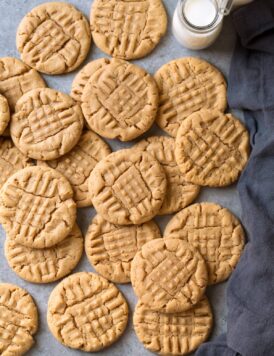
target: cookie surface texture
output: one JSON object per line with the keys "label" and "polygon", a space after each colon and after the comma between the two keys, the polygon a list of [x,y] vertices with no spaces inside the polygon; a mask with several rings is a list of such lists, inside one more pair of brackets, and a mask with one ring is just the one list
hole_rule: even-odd
{"label": "cookie surface texture", "polygon": [[12,117],[11,122],[11,136],[16,146],[25,154],[33,159],[44,160],[50,160],[58,158],[72,149],[77,143],[81,135],[83,126],[83,117],[80,106],[70,96],[49,88],[36,89],[27,93],[17,102],[15,112]]}
{"label": "cookie surface texture", "polygon": [[56,339],[66,346],[88,352],[92,352],[100,350],[114,343],[122,334],[126,327],[128,319],[128,308],[127,303],[122,294],[115,285],[109,282],[104,278],[96,274],[84,272],[80,272],[72,275],[66,278],[54,288],[49,298],[47,318],[49,328]]}
{"label": "cookie surface texture", "polygon": [[183,175],[180,171],[175,159],[175,141],[173,138],[162,136],[152,136],[139,142],[139,143],[134,146],[134,149],[145,151],[150,154],[158,160],[162,166],[165,172],[168,184],[167,185],[167,192],[162,206],[157,215],[171,214],[180,210],[191,203],[197,196],[200,190],[199,186],[186,182]]}
{"label": "cookie surface texture", "polygon": [[96,134],[90,131],[86,131],[81,136],[77,144],[70,152],[56,160],[47,161],[43,162],[44,161],[39,162],[39,165],[46,165],[62,173],[69,181],[74,191],[74,199],[78,207],[84,207],[92,205],[88,190],[88,179],[92,171],[97,163],[111,153],[111,150],[107,144]]}
{"label": "cookie surface texture", "polygon": [[169,355],[173,356],[186,355],[195,350],[204,342],[207,340],[211,330],[213,322],[213,317],[210,305],[208,300],[205,296],[201,301],[192,308],[184,312],[168,314],[155,311],[148,310],[145,305],[140,302],[137,303],[134,314],[133,321],[135,331],[139,339],[147,349],[161,355]]}
{"label": "cookie surface texture", "polygon": [[184,241],[177,239],[156,239],[145,244],[135,256],[132,263],[131,272],[131,280],[133,288],[137,296],[149,309],[166,313],[172,313],[181,312],[187,310],[200,301],[206,288],[208,279],[207,270],[205,262],[198,251],[193,247]]}
{"label": "cookie surface texture", "polygon": [[2,95],[0,93],[0,135],[4,134],[5,131],[9,123],[10,119],[10,112],[8,102],[6,98]]}
{"label": "cookie surface texture", "polygon": [[77,265],[82,255],[83,249],[83,239],[82,234],[78,226],[74,225],[73,229],[65,239],[56,245],[52,247],[44,249],[33,249],[16,243],[14,240],[6,239],[5,246],[5,253],[9,266],[22,278],[33,283],[48,283],[53,282],[69,274]]}
{"label": "cookie surface texture", "polygon": [[249,155],[249,136],[247,130],[239,120],[235,118],[230,114],[224,114],[218,111],[202,110],[187,118],[181,125],[176,138],[175,151],[175,155],[177,163],[186,180],[195,184],[203,186],[218,187],[230,185],[236,181],[247,163]]}
{"label": "cookie surface texture", "polygon": [[95,0],[92,6],[90,18],[92,35],[95,43],[102,51],[114,57],[124,59],[134,59],[143,57],[152,51],[159,42],[161,38],[165,33],[167,28],[167,16],[161,0],[128,1],[114,0]]}
{"label": "cookie surface texture", "polygon": [[23,19],[18,27],[16,40],[18,49],[22,59],[25,63],[41,72],[49,74],[60,74],[70,72],[77,68],[83,62],[87,55],[90,48],[91,36],[88,22],[81,12],[71,5],[63,2],[53,2],[51,3],[45,3],[38,6],[31,10]]}
{"label": "cookie surface texture", "polygon": [[220,111],[224,111],[227,105],[226,92],[226,85],[224,77],[214,66],[203,60],[191,57],[184,57],[186,58],[177,59],[166,64],[157,71],[154,77],[158,86],[160,98],[159,108],[156,122],[161,128],[175,138],[180,125],[184,119],[193,113],[201,109],[216,109]]}
{"label": "cookie surface texture", "polygon": [[160,230],[154,221],[147,222],[141,225],[123,226],[114,225],[108,222],[98,214],[92,221],[89,227],[85,240],[85,251],[90,262],[97,272],[109,280],[116,283],[126,283],[130,282],[130,277],[131,263],[138,250],[147,242],[153,239],[161,238]]}
{"label": "cookie surface texture", "polygon": [[1,340],[0,345],[0,354],[3,356],[18,355],[22,355],[28,351],[32,346],[34,342],[33,336],[36,332],[38,327],[38,314],[36,306],[31,296],[23,289],[15,285],[5,283],[1,283],[0,286],[0,336]]}
{"label": "cookie surface texture", "polygon": [[47,87],[43,79],[36,70],[31,68],[21,61],[16,58],[10,57],[0,58],[0,94],[4,95],[8,101],[10,107],[10,111],[14,112],[16,103],[22,95],[31,90],[38,88],[42,88]]}
{"label": "cookie surface texture", "polygon": [[44,167],[28,167],[19,171],[10,177],[3,186],[0,192],[0,220],[9,238],[22,245],[33,248],[45,248],[50,247],[65,239],[74,226],[76,215],[76,205],[72,198],[73,192],[69,182],[58,172],[52,169]]}
{"label": "cookie surface texture", "polygon": [[221,282],[225,280],[229,277],[236,265],[241,255],[245,242],[244,231],[239,221],[228,209],[224,208],[219,205],[211,203],[194,204],[184,209],[178,213],[171,219],[166,228],[163,236],[168,239],[170,238],[181,239],[189,243],[197,249],[205,260],[208,268],[209,284],[213,284]]}
{"label": "cookie surface texture", "polygon": [[23,154],[16,148],[11,139],[7,138],[0,138],[0,173],[1,171],[0,178],[0,189],[9,177],[18,171],[28,166],[32,165],[32,160]]}
{"label": "cookie surface texture", "polygon": [[108,64],[103,66],[92,75],[85,86],[83,91],[81,107],[88,126],[99,135],[112,139],[118,138],[122,141],[129,141],[139,136],[148,130],[152,125],[155,119],[158,107],[158,91],[157,86],[153,78],[144,69],[123,60],[111,59]]}
{"label": "cookie surface texture", "polygon": [[152,219],[160,209],[165,196],[167,183],[164,171],[156,159],[147,153],[135,150],[127,149],[114,152],[98,163],[92,172],[89,179],[89,191],[92,202],[98,213],[108,221],[114,224],[122,225],[141,224]]}

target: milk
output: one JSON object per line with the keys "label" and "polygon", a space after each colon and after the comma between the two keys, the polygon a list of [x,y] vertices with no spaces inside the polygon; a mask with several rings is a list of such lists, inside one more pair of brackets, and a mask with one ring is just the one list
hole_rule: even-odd
{"label": "milk", "polygon": [[206,27],[213,23],[216,18],[217,14],[217,9],[216,5],[213,1],[209,0],[188,0],[185,2],[184,9],[184,14],[187,21],[192,25],[196,27]]}

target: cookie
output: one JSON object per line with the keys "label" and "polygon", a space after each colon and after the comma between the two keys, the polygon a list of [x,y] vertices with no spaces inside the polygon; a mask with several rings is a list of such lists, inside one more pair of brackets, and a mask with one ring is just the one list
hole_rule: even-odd
{"label": "cookie", "polygon": [[111,154],[99,162],[91,173],[89,180],[89,191],[92,202],[98,213],[108,221],[114,224],[121,225],[141,224],[152,219],[159,212],[165,196],[167,183],[164,171],[158,161],[146,152],[141,152],[136,150],[128,149],[118,151]]}
{"label": "cookie", "polygon": [[76,218],[76,205],[73,200],[73,191],[68,181],[58,172],[50,168],[33,166],[25,168],[17,172],[8,179],[0,191],[0,222],[5,230],[9,238],[15,242],[24,246],[38,249],[51,247],[64,240],[73,228]]}
{"label": "cookie", "polygon": [[3,135],[5,131],[8,126],[10,119],[10,112],[8,102],[6,98],[2,95],[0,93],[0,135]]}
{"label": "cookie", "polygon": [[72,230],[69,234],[63,241],[52,247],[44,249],[33,249],[16,243],[14,240],[6,239],[5,246],[5,253],[9,266],[23,279],[33,283],[50,283],[62,278],[70,273],[77,265],[82,255],[83,249],[83,239],[82,234],[78,226],[75,224]]}
{"label": "cookie", "polygon": [[160,100],[156,123],[165,131],[175,138],[180,125],[185,119],[193,113],[202,109],[216,109],[220,111],[224,111],[227,105],[226,92],[226,85],[224,77],[217,69],[207,62],[198,58],[187,57],[174,60],[162,66],[156,73],[154,77],[158,85]]}
{"label": "cookie", "polygon": [[20,170],[28,166],[32,165],[32,160],[20,152],[14,145],[12,141],[8,138],[0,138],[0,173],[1,171],[0,178],[0,189],[8,178],[15,173]]}
{"label": "cookie", "polygon": [[42,161],[37,164],[42,165],[46,165],[57,170],[65,176],[69,181],[74,191],[74,199],[78,207],[84,207],[92,205],[88,190],[88,179],[95,165],[102,159],[111,153],[111,150],[107,144],[96,134],[90,131],[85,131],[82,135],[76,146],[67,154],[55,160],[47,161]]}
{"label": "cookie", "polygon": [[32,298],[28,293],[28,292],[18,286],[6,283],[1,283],[0,286],[0,352],[1,356],[22,355],[30,349],[34,343],[33,335],[36,333],[38,326],[38,314],[36,306]]}
{"label": "cookie", "polygon": [[49,88],[42,88],[33,90],[23,95],[17,103],[14,113],[11,120],[11,136],[15,144],[21,152],[34,159],[43,160],[50,160],[58,158],[71,150],[77,143],[81,135],[83,126],[83,118],[80,105],[73,100],[70,96]]}
{"label": "cookie", "polygon": [[147,349],[161,355],[170,355],[174,356],[179,355],[186,355],[195,350],[208,339],[213,323],[213,317],[208,298],[204,297],[201,301],[192,308],[184,312],[167,314],[147,309],[145,305],[140,302],[136,306],[133,318],[134,329],[139,339]]}
{"label": "cookie", "polygon": [[147,242],[153,239],[161,238],[161,234],[159,229],[155,222],[151,221],[140,225],[124,226],[111,224],[99,215],[97,215],[92,221],[85,238],[85,251],[90,262],[97,272],[109,280],[116,283],[126,283],[130,282],[130,277],[131,263],[138,250]]}
{"label": "cookie", "polygon": [[208,277],[206,264],[200,254],[194,247],[179,239],[155,239],[145,244],[135,256],[132,262],[131,271],[131,280],[133,288],[137,296],[149,309],[166,313],[175,313],[184,311],[190,309],[201,300],[207,285]]}
{"label": "cookie", "polygon": [[110,60],[107,58],[101,58],[90,62],[86,65],[78,72],[73,81],[70,96],[75,100],[81,103],[83,91],[90,78],[96,71],[109,64]]}
{"label": "cookie", "polygon": [[173,138],[162,136],[153,136],[138,142],[133,148],[147,152],[156,158],[161,164],[165,172],[167,180],[167,190],[164,202],[158,214],[158,215],[171,214],[180,210],[191,203],[197,196],[200,190],[199,186],[186,182],[183,175],[180,171],[175,159],[175,141]]}
{"label": "cookie", "polygon": [[165,33],[167,28],[167,16],[161,0],[140,0],[134,1],[108,0],[94,0],[92,7],[90,17],[92,35],[95,43],[102,51],[114,57],[125,59],[134,59],[144,57],[153,50]]}
{"label": "cookie", "polygon": [[93,73],[89,79],[83,90],[81,107],[88,126],[100,135],[112,139],[117,138],[122,141],[129,141],[139,136],[148,130],[152,125],[155,119],[158,107],[158,91],[157,86],[153,78],[143,69],[126,61],[115,59],[111,59],[107,65],[103,65]]}
{"label": "cookie", "polygon": [[202,110],[188,117],[181,125],[176,138],[175,151],[175,155],[177,163],[186,180],[189,182],[203,186],[218,187],[230,185],[236,181],[247,163],[249,155],[249,136],[247,130],[240,121],[235,118],[230,114],[224,114],[218,111],[208,110]]}
{"label": "cookie", "polygon": [[71,72],[77,68],[84,60],[89,52],[91,40],[91,35],[88,22],[81,12],[71,5],[63,2],[52,2],[42,4],[32,9],[23,19],[18,27],[16,39],[17,48],[21,55],[22,60],[27,64],[41,72],[49,74],[59,74]]}
{"label": "cookie", "polygon": [[33,89],[47,87],[43,79],[36,70],[31,68],[16,58],[10,57],[0,58],[0,93],[5,96],[8,101],[11,112],[15,111],[15,106],[20,97],[24,94]]}
{"label": "cookie", "polygon": [[101,276],[91,273],[81,272],[69,276],[56,286],[49,297],[47,318],[49,328],[56,339],[66,346],[88,352],[92,352],[100,350],[114,343],[122,334],[126,327],[128,319],[128,308],[127,303],[122,294],[114,285]]}
{"label": "cookie", "polygon": [[168,239],[182,239],[198,249],[200,253],[207,263],[209,284],[213,284],[221,282],[225,280],[229,277],[236,265],[239,259],[243,249],[245,241],[244,231],[239,221],[228,209],[224,208],[217,204],[211,203],[194,204],[184,209],[178,213],[171,219],[166,228],[163,236]]}

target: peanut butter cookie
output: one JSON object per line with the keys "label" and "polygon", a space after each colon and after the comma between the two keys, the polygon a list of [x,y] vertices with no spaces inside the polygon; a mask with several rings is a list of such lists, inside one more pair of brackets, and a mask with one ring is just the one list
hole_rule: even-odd
{"label": "peanut butter cookie", "polygon": [[128,319],[128,308],[127,303],[121,292],[111,283],[101,276],[91,273],[81,272],[72,275],[66,278],[54,288],[49,298],[47,319],[49,328],[56,339],[66,346],[88,352],[92,352],[100,350],[110,345],[116,341],[124,331],[126,327]]}
{"label": "peanut butter cookie", "polygon": [[157,215],[171,214],[180,210],[191,203],[197,196],[200,190],[199,186],[186,182],[183,175],[180,171],[175,159],[175,141],[173,138],[162,136],[153,136],[141,141],[132,148],[147,152],[156,158],[161,164],[165,172],[167,180],[167,192],[162,206]]}
{"label": "peanut butter cookie", "polygon": [[112,139],[118,138],[122,141],[129,141],[141,135],[151,127],[155,119],[158,107],[158,89],[153,77],[148,74],[144,69],[123,60],[111,59],[107,65],[101,65],[89,79],[83,90],[82,101],[82,107],[83,113],[89,127],[102,136]]}
{"label": "peanut butter cookie", "polygon": [[230,114],[224,114],[218,111],[208,110],[202,110],[186,118],[181,125],[176,138],[175,155],[177,163],[186,180],[189,182],[203,186],[217,187],[230,185],[235,182],[246,165],[249,155],[249,135],[242,123]]}
{"label": "peanut butter cookie", "polygon": [[207,62],[198,58],[187,57],[174,60],[164,65],[158,70],[154,76],[158,86],[160,97],[160,103],[156,122],[161,128],[175,138],[180,125],[184,119],[193,113],[201,109],[216,109],[221,111],[225,110],[227,105],[226,92],[226,85],[225,80],[219,70]]}
{"label": "peanut butter cookie", "polygon": [[8,102],[6,98],[2,95],[0,93],[0,135],[3,135],[9,123],[10,119],[10,112]]}
{"label": "peanut butter cookie", "polygon": [[0,222],[7,233],[9,239],[13,240],[17,243],[27,247],[36,248],[47,248],[55,245],[66,238],[73,227],[76,219],[76,205],[73,200],[73,191],[68,181],[58,172],[50,168],[34,166],[25,168],[17,172],[9,178],[3,186],[0,192]]}
{"label": "peanut butter cookie", "polygon": [[34,342],[33,336],[36,332],[38,327],[38,314],[36,306],[31,296],[23,289],[15,285],[5,283],[1,283],[0,286],[0,340],[1,338],[0,347],[0,354],[3,356],[22,355],[30,349]]}
{"label": "peanut butter cookie", "polygon": [[90,18],[92,35],[95,43],[102,51],[114,57],[125,59],[134,59],[143,57],[152,51],[159,42],[161,38],[165,33],[167,28],[167,16],[161,0],[140,0],[134,1],[108,0],[95,0],[92,6]]}
{"label": "peanut butter cookie", "polygon": [[157,238],[161,238],[161,234],[159,229],[155,222],[151,221],[140,225],[124,226],[111,224],[99,215],[97,215],[92,221],[85,238],[85,251],[90,262],[96,270],[96,271],[109,280],[116,283],[126,283],[130,282],[130,277],[131,263],[137,251],[147,242]]}
{"label": "peanut butter cookie", "polygon": [[208,280],[207,269],[206,264],[199,252],[195,248],[184,241],[177,239],[155,239],[145,244],[135,256],[132,262],[131,273],[131,280],[133,288],[137,296],[146,307],[151,310],[167,313],[178,313],[189,309],[199,302],[203,296]]}
{"label": "peanut butter cookie", "polygon": [[21,152],[32,158],[40,160],[50,160],[58,158],[71,150],[77,143],[81,135],[83,126],[83,118],[80,106],[70,96],[49,88],[42,88],[33,90],[23,95],[17,103],[14,115],[11,120],[11,136],[15,144]]}
{"label": "peanut butter cookie", "polygon": [[48,2],[40,5],[31,10],[23,19],[18,27],[16,40],[18,50],[21,54],[22,60],[30,66],[41,72],[49,74],[60,74],[70,72],[77,68],[85,59],[90,49],[91,35],[88,22],[81,12],[71,5],[64,2]]}
{"label": "peanut butter cookie", "polygon": [[164,233],[164,237],[168,239],[174,238],[184,240],[199,250],[207,264],[209,280],[209,284],[213,284],[221,282],[225,280],[229,277],[236,265],[239,259],[243,249],[245,241],[243,228],[237,218],[227,209],[223,208],[219,205],[211,203],[201,203],[192,205],[184,209],[175,215],[168,224]]}
{"label": "peanut butter cookie", "polygon": [[98,163],[92,172],[89,179],[89,191],[92,202],[98,213],[108,221],[114,224],[121,225],[141,224],[152,219],[159,212],[165,196],[167,183],[164,171],[157,160],[147,153],[130,149],[114,152]]}

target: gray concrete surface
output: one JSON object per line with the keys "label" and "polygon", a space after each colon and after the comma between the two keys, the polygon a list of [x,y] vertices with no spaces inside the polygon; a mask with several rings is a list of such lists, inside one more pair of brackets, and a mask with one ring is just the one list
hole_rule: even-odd
{"label": "gray concrete surface", "polygon": [[[164,0],[169,17],[169,23],[168,32],[159,45],[148,57],[134,62],[146,69],[149,73],[154,73],[160,66],[169,61],[176,58],[190,55],[199,56],[211,62],[221,69],[225,75],[228,75],[230,61],[235,42],[235,34],[230,19],[226,19],[221,35],[215,44],[209,49],[198,52],[193,52],[182,48],[174,39],[171,32],[171,19],[177,0]],[[5,234],[0,226],[0,281],[14,283],[28,290],[35,299],[39,310],[40,321],[39,330],[35,338],[37,344],[28,352],[28,356],[49,355],[59,356],[64,355],[81,355],[81,351],[71,350],[58,343],[48,330],[46,320],[47,302],[49,294],[57,283],[45,285],[37,285],[26,282],[21,279],[9,268],[5,259],[3,249]],[[16,47],[15,40],[17,26],[24,15],[35,6],[45,1],[42,0],[0,0],[0,57],[7,56],[19,57]],[[130,304],[130,321],[126,331],[119,341],[107,349],[94,354],[108,356],[142,356],[151,355],[138,341],[133,329],[131,320],[136,298],[130,285],[118,285]],[[226,283],[209,288],[208,293],[214,312],[215,324],[211,338],[215,337],[226,329],[226,303],[225,299]],[[224,189],[203,189],[198,201],[210,201],[219,203],[233,211],[236,215],[240,216],[240,205],[235,185]],[[71,74],[60,76],[45,76],[47,83],[51,87],[69,94],[72,81],[76,73]],[[84,234],[95,212],[93,208],[79,209],[78,221]],[[70,2],[79,8],[88,17],[92,0],[70,0]],[[93,271],[92,267],[84,255],[75,271]],[[89,55],[85,63],[94,59],[105,56],[99,49],[92,45]],[[121,143],[117,141],[108,141],[114,151],[129,146],[133,143]],[[156,218],[162,230],[163,230],[170,216]],[[145,136],[156,134],[165,134],[155,126]]]}

